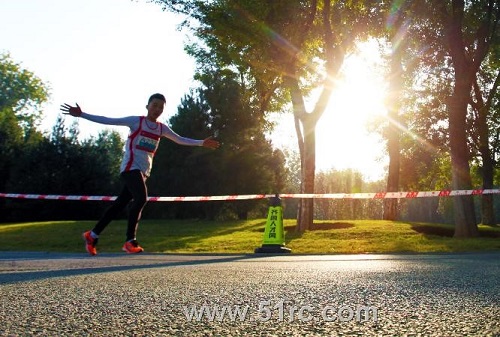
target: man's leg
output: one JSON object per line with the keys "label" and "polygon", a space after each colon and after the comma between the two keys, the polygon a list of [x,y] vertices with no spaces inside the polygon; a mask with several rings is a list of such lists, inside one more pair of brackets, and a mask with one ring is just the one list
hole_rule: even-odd
{"label": "man's leg", "polygon": [[85,242],[85,246],[87,251],[90,255],[96,255],[97,253],[96,247],[98,240],[99,235],[105,228],[117,215],[120,211],[124,209],[131,199],[132,195],[127,189],[126,184],[117,198],[109,208],[105,212],[92,230],[87,231],[83,233],[83,238]]}
{"label": "man's leg", "polygon": [[129,205],[129,210],[128,223],[126,235],[126,240],[128,241],[135,240],[139,221],[141,217],[142,211],[147,202],[147,188],[145,182],[145,178],[142,173],[138,170],[131,171],[122,173],[122,177],[125,183],[128,190],[132,196],[132,201]]}
{"label": "man's leg", "polygon": [[115,219],[119,212],[123,210],[130,201],[132,199],[132,195],[129,190],[126,183],[121,192],[117,198],[112,204],[105,212],[92,230],[95,234],[99,235],[111,221]]}

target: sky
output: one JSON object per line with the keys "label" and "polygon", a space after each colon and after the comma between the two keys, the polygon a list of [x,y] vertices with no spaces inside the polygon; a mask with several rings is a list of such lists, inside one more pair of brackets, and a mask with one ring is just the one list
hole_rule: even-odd
{"label": "sky", "polygon": [[[184,44],[187,40],[187,32],[177,30],[181,18],[162,10],[160,6],[143,0],[0,0],[0,52],[8,52],[13,60],[39,77],[50,86],[50,100],[44,107],[43,129],[50,131],[60,114],[59,107],[62,103],[79,104],[85,112],[112,117],[146,114],[147,99],[152,93],[159,92],[166,96],[167,102],[161,121],[166,122],[176,112],[181,100],[196,84],[192,79],[196,63],[184,52]],[[370,74],[374,60],[366,57],[352,57],[346,61],[346,74],[341,85],[330,101],[332,106],[326,110],[317,128],[317,168],[321,170],[353,168],[362,172],[367,180],[383,179],[387,159],[382,154],[383,145],[379,136],[367,132],[365,127],[373,116],[385,113],[382,105],[384,84]],[[296,149],[297,144],[292,115],[280,119],[272,138],[276,147]],[[108,127],[80,119],[79,126],[81,137],[97,136],[98,132]],[[129,131],[121,127],[115,127],[125,137]],[[64,120],[68,127],[74,120],[68,115]],[[369,50],[366,55],[374,54]]]}
{"label": "sky", "polygon": [[[162,11],[160,6],[144,1],[119,0],[0,0],[0,50],[9,52],[13,60],[34,73],[51,87],[51,99],[45,110],[46,119],[43,126],[51,129],[60,113],[59,106],[63,103],[78,103],[86,112],[114,117],[143,114],[148,97],[155,92],[162,92],[167,99],[163,120],[174,114],[181,98],[187,93],[192,85],[194,62],[183,50],[184,34],[176,30],[180,20],[170,13]],[[94,134],[100,129],[99,125],[79,122],[83,135]]]}

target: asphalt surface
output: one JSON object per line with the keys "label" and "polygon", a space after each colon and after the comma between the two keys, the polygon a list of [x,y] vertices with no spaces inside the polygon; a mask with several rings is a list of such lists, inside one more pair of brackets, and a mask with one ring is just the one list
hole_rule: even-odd
{"label": "asphalt surface", "polygon": [[90,257],[80,254],[0,252],[0,336],[448,336],[500,336],[500,252],[476,254],[339,255],[191,255],[145,254],[134,255],[106,254]]}

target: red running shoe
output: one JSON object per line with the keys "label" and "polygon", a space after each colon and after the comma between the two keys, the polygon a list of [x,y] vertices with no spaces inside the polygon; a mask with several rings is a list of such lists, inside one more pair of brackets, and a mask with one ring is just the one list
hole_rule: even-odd
{"label": "red running shoe", "polygon": [[123,245],[122,250],[129,254],[141,253],[145,250],[140,246],[136,240],[132,240],[134,241],[128,241]]}
{"label": "red running shoe", "polygon": [[93,238],[91,235],[91,230],[84,232],[82,236],[85,242],[85,246],[88,253],[93,256],[97,254],[96,247],[98,240],[97,238]]}

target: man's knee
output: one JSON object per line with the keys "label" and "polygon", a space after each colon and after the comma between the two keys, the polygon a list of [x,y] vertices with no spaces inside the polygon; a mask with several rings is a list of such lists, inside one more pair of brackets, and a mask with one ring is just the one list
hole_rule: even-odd
{"label": "man's knee", "polygon": [[147,201],[147,197],[145,196],[141,197],[135,198],[134,199],[132,202],[133,207],[139,208],[143,208],[146,205]]}

